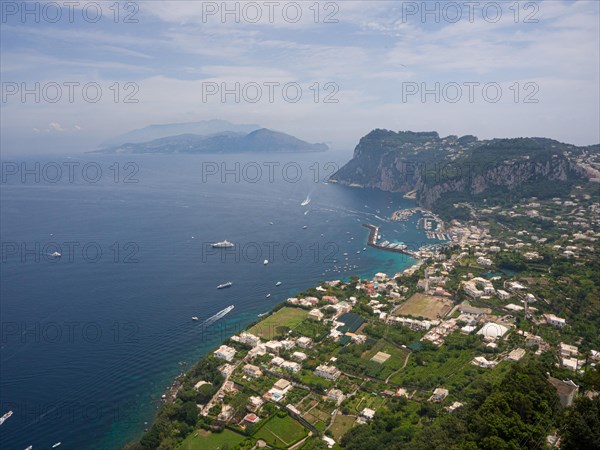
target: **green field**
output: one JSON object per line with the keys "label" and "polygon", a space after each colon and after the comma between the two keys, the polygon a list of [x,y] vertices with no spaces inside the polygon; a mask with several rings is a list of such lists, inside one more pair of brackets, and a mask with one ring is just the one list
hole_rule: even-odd
{"label": "green field", "polygon": [[272,339],[276,337],[284,336],[289,330],[293,329],[305,319],[308,313],[308,311],[302,309],[290,307],[284,307],[272,315],[266,318],[249,329],[248,332],[265,339]]}
{"label": "green field", "polygon": [[288,447],[297,442],[306,436],[307,432],[302,426],[289,416],[281,417],[275,416],[271,419],[255,433],[253,437],[256,439],[262,439],[270,445],[277,448],[281,448]]}
{"label": "green field", "polygon": [[338,442],[340,441],[342,436],[349,430],[353,427],[357,417],[346,416],[338,414],[335,419],[334,423],[331,425],[330,429],[333,434],[333,438]]}
{"label": "green field", "polygon": [[228,429],[226,429],[219,433],[214,433],[203,430],[196,431],[188,436],[180,445],[179,449],[184,450],[219,450],[225,448],[225,446],[232,448],[247,438]]}
{"label": "green field", "polygon": [[385,399],[374,395],[369,393],[361,392],[352,398],[348,405],[352,415],[353,414],[360,414],[364,408],[368,408],[372,409],[376,411],[382,407],[385,403]]}

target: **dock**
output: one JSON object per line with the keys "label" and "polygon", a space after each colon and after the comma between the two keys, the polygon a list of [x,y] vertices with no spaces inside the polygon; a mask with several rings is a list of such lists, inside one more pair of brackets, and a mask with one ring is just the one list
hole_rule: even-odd
{"label": "dock", "polygon": [[385,241],[379,244],[378,239],[380,227],[370,224],[363,224],[363,228],[364,227],[369,229],[368,245],[375,248],[383,250],[388,251],[405,254],[412,257],[416,259],[420,259],[420,255],[418,253],[408,249],[406,245],[391,243]]}

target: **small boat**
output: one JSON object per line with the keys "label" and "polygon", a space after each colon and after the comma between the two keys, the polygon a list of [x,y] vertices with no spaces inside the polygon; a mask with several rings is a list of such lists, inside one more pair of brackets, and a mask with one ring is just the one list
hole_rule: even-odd
{"label": "small boat", "polygon": [[263,265],[267,265],[269,262],[266,258],[263,262]]}
{"label": "small boat", "polygon": [[59,251],[54,251],[56,252],[53,252],[50,256],[57,258],[61,257],[62,256],[61,253],[57,252]]}
{"label": "small boat", "polygon": [[274,225],[274,223],[273,222],[269,222],[270,225]]}
{"label": "small boat", "polygon": [[268,314],[268,312],[264,312],[266,313],[262,313],[257,315],[258,317],[262,317]]}
{"label": "small boat", "polygon": [[364,249],[363,247],[363,251],[366,251],[367,250],[366,246]]}
{"label": "small boat", "polygon": [[53,448],[55,448],[61,445],[61,442],[59,442],[55,443],[52,447]]}
{"label": "small boat", "polygon": [[194,321],[198,321],[199,320],[198,317],[194,316],[192,316],[192,320]]}
{"label": "small boat", "polygon": [[24,450],[32,450],[33,448],[33,446],[31,445],[29,446]]}
{"label": "small boat", "polygon": [[305,200],[301,203],[301,206],[307,206],[311,201],[310,196],[307,196]]}
{"label": "small boat", "polygon": [[309,227],[306,225],[305,225],[301,228],[306,229]]}
{"label": "small boat", "polygon": [[236,245],[227,240],[224,240],[224,241],[213,243],[210,245],[214,248],[230,248],[235,246]]}
{"label": "small boat", "polygon": [[267,299],[271,297],[271,294],[270,293],[266,295],[266,297]]}
{"label": "small boat", "polygon": [[233,283],[229,281],[229,282],[224,283],[217,286],[217,289],[221,289],[231,287]]}
{"label": "small boat", "polygon": [[283,283],[279,281],[275,283],[275,286],[279,286]]}

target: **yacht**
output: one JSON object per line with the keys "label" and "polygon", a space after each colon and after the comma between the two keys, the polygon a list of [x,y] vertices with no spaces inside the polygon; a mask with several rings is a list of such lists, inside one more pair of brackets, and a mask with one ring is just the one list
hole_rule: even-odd
{"label": "yacht", "polygon": [[0,417],[0,425],[1,425],[9,418],[13,415],[13,411],[11,410],[9,411]]}
{"label": "yacht", "polygon": [[236,245],[227,240],[224,240],[224,241],[213,243],[210,245],[214,248],[230,248],[235,246]]}
{"label": "yacht", "polygon": [[266,258],[263,262],[263,265],[267,265],[269,262]]}
{"label": "yacht", "polygon": [[233,283],[229,281],[229,282],[224,283],[217,286],[217,289],[221,289],[231,287]]}
{"label": "yacht", "polygon": [[307,196],[305,200],[301,203],[301,206],[307,206],[311,201],[310,196]]}
{"label": "yacht", "polygon": [[279,282],[276,282],[275,286],[279,286],[283,283],[281,281],[277,281]]}

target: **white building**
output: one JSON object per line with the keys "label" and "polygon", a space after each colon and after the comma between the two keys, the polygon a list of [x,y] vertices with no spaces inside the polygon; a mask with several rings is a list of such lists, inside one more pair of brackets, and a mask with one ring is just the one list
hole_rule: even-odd
{"label": "white building", "polygon": [[231,362],[235,356],[236,350],[233,348],[225,345],[221,345],[217,350],[213,352],[214,356],[218,358],[223,359],[229,362]]}

